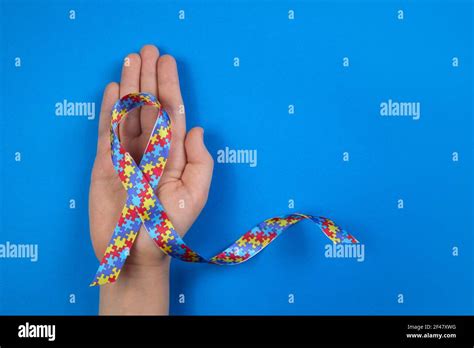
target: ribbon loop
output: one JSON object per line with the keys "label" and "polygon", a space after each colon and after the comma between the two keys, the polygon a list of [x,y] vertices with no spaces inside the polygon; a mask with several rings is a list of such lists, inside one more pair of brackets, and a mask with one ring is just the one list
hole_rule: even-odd
{"label": "ribbon loop", "polygon": [[[268,219],[254,227],[222,252],[209,259],[200,255],[187,246],[179,234],[175,230],[155,192],[166,165],[171,143],[171,128],[170,119],[166,111],[152,94],[144,93],[132,93],[121,98],[114,106],[112,113],[111,130],[110,134],[112,163],[127,193],[127,199],[100,264],[91,286],[107,284],[116,281],[135,240],[142,224],[154,242],[164,253],[183,261],[215,264],[220,265],[236,265],[250,259],[262,250],[284,231],[291,226],[303,220],[307,219],[315,223],[333,243],[359,243],[354,237],[339,227],[330,219],[297,213]],[[158,116],[139,166],[121,144],[118,133],[119,124],[130,111],[144,105],[149,105],[158,108]]]}

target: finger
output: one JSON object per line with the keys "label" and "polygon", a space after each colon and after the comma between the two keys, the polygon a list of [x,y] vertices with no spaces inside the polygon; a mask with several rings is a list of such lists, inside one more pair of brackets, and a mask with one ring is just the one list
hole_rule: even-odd
{"label": "finger", "polygon": [[110,136],[111,112],[113,107],[115,103],[119,97],[119,86],[116,82],[112,82],[107,85],[104,91],[100,114],[98,134],[98,147],[97,149],[98,153],[107,153],[110,149]]}
{"label": "finger", "polygon": [[[139,55],[135,53],[132,53],[125,58],[122,70],[120,89],[120,98],[130,93],[134,93],[139,92],[140,84],[140,77],[141,59]],[[140,121],[137,110],[133,110],[121,123],[119,131],[121,137],[131,138],[136,137],[141,133]]]}
{"label": "finger", "polygon": [[202,128],[197,127],[189,131],[185,140],[185,144],[187,163],[182,176],[182,180],[185,185],[189,187],[195,200],[199,205],[203,206],[207,199],[212,177],[213,167],[213,159],[205,146],[203,136],[204,132]]}
{"label": "finger", "polygon": [[[159,56],[159,50],[153,45],[146,45],[140,50],[141,60],[140,87],[140,91],[150,93],[155,96],[158,96],[157,87],[157,63]],[[140,115],[141,134],[148,138],[154,126],[157,115],[156,108],[149,106],[143,106]]]}
{"label": "finger", "polygon": [[140,90],[143,92],[147,92],[157,96],[157,61],[159,56],[159,52],[157,48],[153,45],[144,45],[140,52],[141,60],[140,85]]}
{"label": "finger", "polygon": [[169,114],[172,122],[173,130],[173,138],[177,141],[183,142],[186,134],[186,127],[184,107],[180,89],[177,67],[175,59],[169,55],[165,55],[159,58],[157,71],[158,75],[158,83],[159,99],[163,106]]}
{"label": "finger", "polygon": [[183,102],[180,90],[179,80],[175,58],[169,55],[164,55],[158,59],[157,67],[159,99],[163,106],[170,116],[172,131],[171,147],[167,165],[164,174],[170,174],[174,177],[181,177],[186,164],[186,153],[184,147],[184,141],[186,134],[186,123]]}

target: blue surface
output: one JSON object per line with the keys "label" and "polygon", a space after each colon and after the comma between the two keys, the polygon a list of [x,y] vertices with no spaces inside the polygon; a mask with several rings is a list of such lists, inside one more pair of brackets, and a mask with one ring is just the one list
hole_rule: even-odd
{"label": "blue surface", "polygon": [[[88,287],[98,264],[90,245],[88,221],[88,185],[95,152],[98,119],[55,117],[55,103],[63,100],[95,102],[98,114],[102,90],[109,81],[119,81],[122,58],[149,42],[177,58],[189,129],[199,124],[206,129],[206,143],[213,156],[222,148],[258,149],[258,167],[216,163],[209,201],[185,241],[208,257],[222,249],[264,218],[295,211],[331,217],[365,244],[365,261],[324,258],[326,238],[308,221],[289,230],[256,258],[242,265],[230,267],[172,262],[170,310],[174,314],[473,314],[473,142],[472,1],[270,2],[168,2],[146,1],[128,2],[2,1],[0,18],[1,32],[1,160],[0,243],[38,243],[40,256],[36,263],[20,259],[0,259],[0,314],[96,314],[99,289]],[[389,99],[421,102],[421,119],[380,117],[378,104]],[[178,20],[178,10],[186,10],[186,20]],[[350,57],[350,67],[342,67],[342,57]],[[177,303],[180,292],[186,295],[186,304]],[[405,20],[397,20],[398,9],[404,9]],[[288,104],[295,104],[295,115],[288,115]],[[452,57],[459,57],[460,67],[452,67]],[[76,20],[67,18],[70,9],[76,10]],[[288,20],[288,9],[295,10],[295,20]],[[240,68],[233,67],[233,57],[240,57]],[[351,155],[348,163],[341,159],[345,150]],[[21,152],[22,162],[14,162],[15,152]],[[459,152],[459,162],[452,162],[452,152]],[[69,209],[69,199],[76,199],[76,209]],[[288,209],[288,199],[295,199],[295,209]],[[404,199],[404,209],[397,208],[397,199]],[[288,294],[295,294],[295,304],[288,303]],[[69,303],[69,294],[76,294],[76,304]],[[21,57],[21,67],[14,67],[15,57]],[[453,247],[459,247],[459,256],[453,256]],[[398,303],[398,294],[403,294],[405,303]]]}

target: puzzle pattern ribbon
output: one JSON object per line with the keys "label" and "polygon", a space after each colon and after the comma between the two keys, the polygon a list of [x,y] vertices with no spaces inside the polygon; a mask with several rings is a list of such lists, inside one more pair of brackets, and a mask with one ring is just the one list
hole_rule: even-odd
{"label": "puzzle pattern ribbon", "polygon": [[[114,167],[127,193],[127,198],[109,244],[101,261],[91,286],[107,284],[116,281],[133,245],[142,224],[156,245],[165,253],[182,261],[206,263],[221,265],[233,265],[241,263],[251,258],[261,251],[289,227],[305,219],[313,221],[333,243],[359,243],[356,239],[329,219],[298,213],[267,219],[248,231],[244,235],[222,252],[209,259],[200,255],[188,247],[180,236],[175,230],[155,192],[166,164],[171,144],[171,131],[170,118],[154,95],[144,93],[134,93],[123,97],[113,106],[110,137],[111,143],[111,156]],[[144,105],[155,106],[158,110],[158,117],[139,166],[121,144],[118,135],[118,126],[130,111]]]}

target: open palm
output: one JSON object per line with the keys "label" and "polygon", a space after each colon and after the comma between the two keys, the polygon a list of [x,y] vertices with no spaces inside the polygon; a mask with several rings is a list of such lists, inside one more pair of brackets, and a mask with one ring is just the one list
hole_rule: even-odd
{"label": "open palm", "polygon": [[[132,92],[147,92],[157,96],[162,105],[167,111],[171,120],[172,136],[170,152],[166,166],[156,192],[177,232],[183,236],[193,223],[206,203],[212,176],[213,160],[203,143],[203,128],[193,128],[186,134],[185,113],[180,89],[176,63],[173,57],[167,55],[160,57],[156,46],[147,45],[142,48],[140,54],[131,54],[125,59],[120,83],[109,83],[104,92],[100,118],[97,153],[92,172],[89,199],[89,212],[91,237],[95,252],[100,261],[108,244],[126,199],[126,193],[113,167],[111,155],[109,132],[112,107],[119,98]],[[119,134],[121,142],[138,164],[140,161],[157,117],[157,109],[150,106],[145,106],[140,109],[136,109],[119,125]],[[127,263],[137,265],[152,266],[158,264],[165,258],[165,254],[157,247],[142,226],[132,249]]]}

